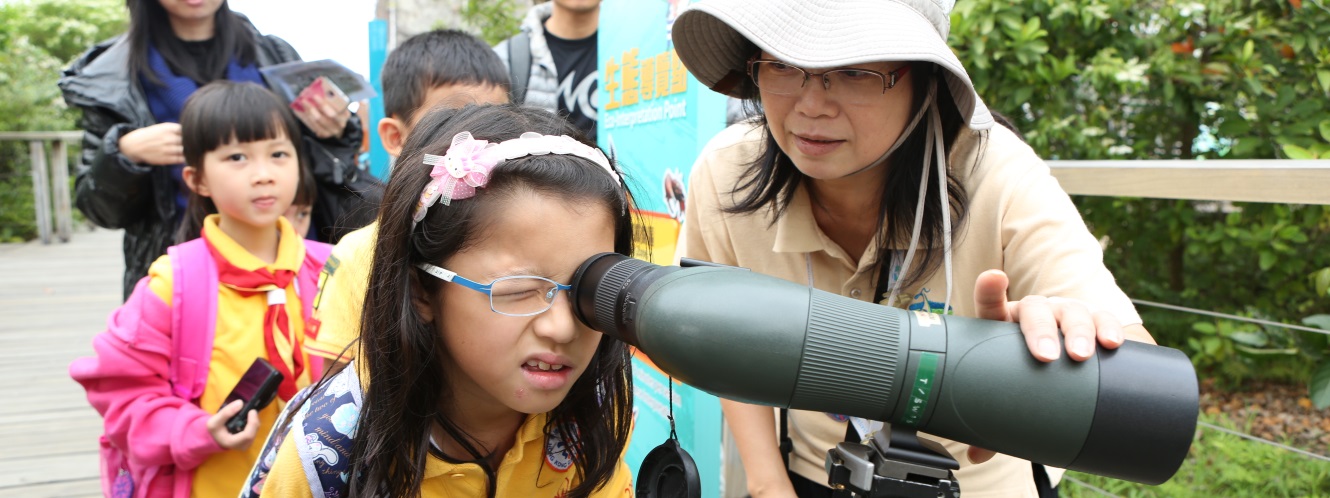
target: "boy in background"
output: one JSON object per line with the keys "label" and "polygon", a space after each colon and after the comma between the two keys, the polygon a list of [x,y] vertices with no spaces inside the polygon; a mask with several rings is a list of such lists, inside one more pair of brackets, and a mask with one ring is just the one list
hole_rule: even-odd
{"label": "boy in background", "polygon": [[[378,124],[379,137],[388,153],[396,158],[416,122],[431,109],[438,107],[456,108],[471,104],[507,104],[510,87],[507,69],[501,59],[487,44],[471,35],[455,30],[436,30],[412,37],[394,50],[385,62],[382,74],[385,117]],[[356,348],[349,347],[359,336],[361,312],[367,286],[377,228],[376,222],[348,234],[335,246],[319,278],[319,290],[314,302],[315,338],[304,341],[307,353],[330,359],[328,367],[355,359]],[[420,163],[401,167],[429,167]]]}

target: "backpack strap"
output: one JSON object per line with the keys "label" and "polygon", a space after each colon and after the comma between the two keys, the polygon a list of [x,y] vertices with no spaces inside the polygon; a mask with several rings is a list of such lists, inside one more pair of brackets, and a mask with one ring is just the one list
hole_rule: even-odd
{"label": "backpack strap", "polygon": [[511,102],[515,104],[524,104],[529,82],[531,66],[530,34],[526,31],[522,31],[508,40],[508,55],[511,95]]}
{"label": "backpack strap", "polygon": [[[316,339],[320,327],[317,319],[314,315],[314,302],[317,296],[323,267],[332,250],[333,245],[306,239],[304,243],[305,247],[305,258],[296,278],[296,290],[302,304],[302,316],[304,320],[304,329],[307,339]],[[317,355],[309,354],[307,358],[311,379],[318,380],[324,372],[325,362],[323,358]]]}
{"label": "backpack strap", "polygon": [[173,271],[171,383],[174,395],[183,399],[193,400],[201,396],[205,388],[211,359],[217,312],[218,276],[215,262],[202,237],[167,249]]}
{"label": "backpack strap", "polygon": [[326,384],[313,393],[293,417],[290,429],[313,497],[346,496],[351,464],[351,451],[354,445],[353,439],[358,424],[363,395],[356,365],[352,364],[328,380]]}
{"label": "backpack strap", "polygon": [[[297,275],[297,291],[302,302],[302,313],[306,324],[310,323],[314,307],[313,303],[319,287],[319,277],[325,263],[331,253],[333,246],[328,244],[307,239],[303,241],[305,246],[305,259]],[[307,325],[306,329],[307,337],[314,338],[317,334],[317,330]]]}

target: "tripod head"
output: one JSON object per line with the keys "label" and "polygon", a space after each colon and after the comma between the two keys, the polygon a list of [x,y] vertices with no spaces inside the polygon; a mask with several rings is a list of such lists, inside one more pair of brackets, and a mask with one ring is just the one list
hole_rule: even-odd
{"label": "tripod head", "polygon": [[915,430],[894,425],[888,430],[878,431],[863,444],[850,442],[840,443],[828,452],[826,463],[830,486],[836,491],[836,495],[863,498],[959,498],[960,490],[952,470],[959,469],[959,464],[937,442],[918,438]]}

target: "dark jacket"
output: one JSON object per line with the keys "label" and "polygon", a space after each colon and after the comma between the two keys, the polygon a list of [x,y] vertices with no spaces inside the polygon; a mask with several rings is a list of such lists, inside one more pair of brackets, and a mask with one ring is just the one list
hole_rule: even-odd
{"label": "dark jacket", "polygon": [[[131,131],[156,124],[138,79],[129,74],[129,39],[123,35],[94,46],[65,70],[59,84],[66,103],[83,111],[80,127],[85,131],[76,180],[75,203],[84,215],[99,227],[125,230],[123,245],[125,263],[124,292],[127,297],[138,280],[147,274],[148,266],[171,245],[176,228],[175,187],[168,168],[134,163],[118,150],[119,139]],[[301,153],[317,181],[321,199],[328,190],[326,202],[343,198],[331,190],[361,179],[355,161],[362,135],[360,120],[352,116],[340,138],[319,140],[302,124]],[[257,65],[262,67],[300,59],[296,51],[279,37],[261,35],[246,21],[256,40]],[[336,224],[326,219],[321,220],[317,204],[312,222],[317,227]],[[333,243],[345,231],[321,238]]]}

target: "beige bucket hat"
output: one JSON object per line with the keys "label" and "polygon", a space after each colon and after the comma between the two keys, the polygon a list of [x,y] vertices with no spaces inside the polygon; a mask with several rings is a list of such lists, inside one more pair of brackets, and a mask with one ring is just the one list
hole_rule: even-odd
{"label": "beige bucket hat", "polygon": [[764,50],[778,59],[800,67],[823,68],[884,61],[929,61],[946,70],[945,80],[959,110],[973,130],[989,129],[994,123],[992,115],[975,92],[969,76],[946,42],[954,0],[703,0],[688,7],[674,22],[672,38],[682,62],[701,82],[717,92],[736,97],[741,79],[746,77],[746,63],[756,49]]}

